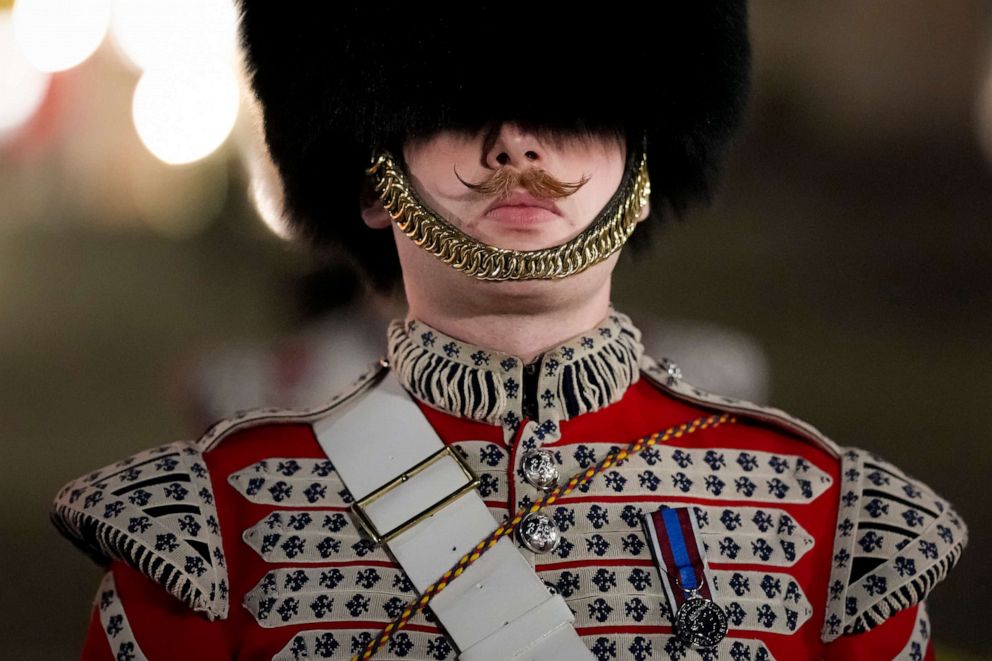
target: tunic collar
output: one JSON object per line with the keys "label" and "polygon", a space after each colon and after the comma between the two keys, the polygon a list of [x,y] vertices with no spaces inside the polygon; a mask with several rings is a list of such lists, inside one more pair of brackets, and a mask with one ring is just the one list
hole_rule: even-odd
{"label": "tunic collar", "polygon": [[600,409],[621,399],[628,387],[639,379],[639,360],[643,352],[639,331],[627,316],[612,309],[599,324],[545,352],[527,366],[515,356],[453,338],[416,319],[395,319],[389,324],[387,355],[391,367],[407,390],[420,400],[435,408],[462,417],[515,429],[524,417],[540,422],[565,420]]}

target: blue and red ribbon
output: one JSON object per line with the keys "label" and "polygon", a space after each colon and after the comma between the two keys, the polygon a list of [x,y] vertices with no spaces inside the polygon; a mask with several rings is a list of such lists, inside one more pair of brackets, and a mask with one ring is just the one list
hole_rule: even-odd
{"label": "blue and red ribbon", "polygon": [[676,601],[672,605],[674,614],[688,598],[686,590],[695,592],[701,597],[712,600],[713,596],[706,574],[706,565],[702,547],[694,520],[694,510],[689,507],[668,508],[663,507],[644,516],[646,530],[661,574],[668,584],[670,596]]}

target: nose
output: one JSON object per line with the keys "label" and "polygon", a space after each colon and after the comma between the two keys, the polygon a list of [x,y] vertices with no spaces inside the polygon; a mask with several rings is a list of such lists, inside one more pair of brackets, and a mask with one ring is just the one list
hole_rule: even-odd
{"label": "nose", "polygon": [[510,122],[504,122],[499,129],[494,142],[484,155],[484,162],[488,167],[513,166],[519,169],[534,165],[540,165],[545,157],[545,147],[534,133],[523,129],[518,124]]}

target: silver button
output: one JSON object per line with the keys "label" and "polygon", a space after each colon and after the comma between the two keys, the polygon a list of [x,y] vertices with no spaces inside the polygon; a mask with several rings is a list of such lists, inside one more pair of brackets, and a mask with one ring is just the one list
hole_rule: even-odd
{"label": "silver button", "polygon": [[526,452],[521,459],[521,468],[527,482],[531,485],[540,489],[549,490],[556,486],[559,478],[559,473],[550,450],[543,450],[533,449]]}
{"label": "silver button", "polygon": [[531,551],[537,553],[547,553],[553,551],[558,545],[561,538],[559,529],[552,518],[540,513],[532,513],[525,516],[518,529],[518,536],[522,544]]}

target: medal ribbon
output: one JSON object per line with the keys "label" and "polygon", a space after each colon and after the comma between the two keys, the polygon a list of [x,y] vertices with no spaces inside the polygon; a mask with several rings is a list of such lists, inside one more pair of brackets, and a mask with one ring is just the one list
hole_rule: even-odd
{"label": "medal ribbon", "polygon": [[645,520],[648,535],[656,554],[664,578],[668,578],[671,584],[670,593],[674,600],[673,615],[690,596],[687,592],[696,592],[698,596],[712,601],[713,597],[709,583],[706,579],[706,567],[701,544],[695,524],[693,510],[689,507],[670,508],[664,507],[651,513]]}

